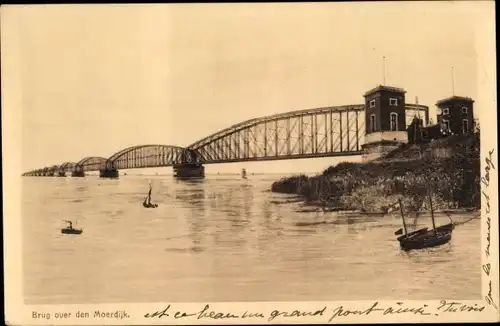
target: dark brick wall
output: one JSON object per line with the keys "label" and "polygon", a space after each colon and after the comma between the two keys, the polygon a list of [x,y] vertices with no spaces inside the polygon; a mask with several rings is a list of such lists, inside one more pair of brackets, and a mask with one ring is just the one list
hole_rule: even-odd
{"label": "dark brick wall", "polygon": [[[438,122],[440,124],[445,120],[449,120],[450,130],[453,134],[463,134],[462,123],[463,119],[468,119],[468,132],[469,134],[473,133],[474,129],[473,111],[473,103],[469,101],[461,100],[454,100],[454,101],[438,106],[444,113],[444,109],[449,108],[449,114],[441,114],[437,116]],[[467,113],[462,113],[462,107],[467,107]]]}
{"label": "dark brick wall", "polygon": [[[380,118],[380,98],[372,95],[370,96],[365,98],[365,129],[366,133],[368,133],[372,132],[371,127],[371,114],[375,114],[376,125],[375,132],[380,131],[380,125],[381,127]],[[369,104],[372,99],[375,99],[375,106],[374,108],[370,108],[370,104]]]}
{"label": "dark brick wall", "polygon": [[[375,132],[384,131],[390,131],[390,114],[393,112],[398,114],[398,131],[406,131],[405,101],[405,97],[404,93],[394,92],[383,90],[381,90],[365,96],[365,129],[366,133],[371,133],[371,115],[375,113],[376,121],[376,127]],[[394,98],[398,99],[398,106],[390,106],[390,98]],[[370,108],[370,101],[375,99],[375,108]]]}

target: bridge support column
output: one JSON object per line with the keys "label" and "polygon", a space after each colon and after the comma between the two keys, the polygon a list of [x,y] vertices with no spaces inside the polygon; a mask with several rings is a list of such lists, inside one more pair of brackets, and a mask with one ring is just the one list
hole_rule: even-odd
{"label": "bridge support column", "polygon": [[74,170],[73,172],[72,170],[71,176],[74,177],[84,177],[85,175],[84,171],[82,170]]}
{"label": "bridge support column", "polygon": [[100,178],[118,178],[119,176],[119,171],[115,168],[103,168],[105,169],[100,169]]}
{"label": "bridge support column", "polygon": [[196,164],[185,164],[175,165],[173,166],[174,172],[174,177],[178,179],[183,179],[204,178],[205,176],[204,170],[205,170],[204,166],[202,164],[198,164],[194,163]]}
{"label": "bridge support column", "polygon": [[57,174],[58,177],[66,177],[66,173],[63,171],[59,171]]}

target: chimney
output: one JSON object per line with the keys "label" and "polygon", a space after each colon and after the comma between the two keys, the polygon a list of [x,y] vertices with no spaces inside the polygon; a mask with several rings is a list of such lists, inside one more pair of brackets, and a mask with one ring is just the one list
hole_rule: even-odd
{"label": "chimney", "polygon": [[415,99],[415,104],[419,105],[418,104],[418,96],[416,96]]}

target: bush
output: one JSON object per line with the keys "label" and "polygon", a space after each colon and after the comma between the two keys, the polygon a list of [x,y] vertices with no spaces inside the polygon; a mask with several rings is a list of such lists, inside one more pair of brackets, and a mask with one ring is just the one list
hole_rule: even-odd
{"label": "bush", "polygon": [[[427,205],[425,200],[427,194],[430,190],[438,208],[452,208],[459,207],[480,208],[480,173],[479,134],[461,136],[452,136],[419,146],[407,146],[397,149],[397,153],[389,158],[401,157],[412,159],[395,161],[386,157],[379,162],[359,163],[350,163],[346,162],[333,166],[328,167],[321,175],[309,178],[304,175],[294,176],[290,178],[284,178],[272,184],[272,191],[279,192],[300,194],[306,201],[318,201],[325,205],[338,205],[346,209],[358,209],[368,211],[382,211],[399,198],[403,198],[406,207],[412,210],[418,210]],[[434,148],[452,148],[452,157],[440,158],[419,155],[423,150]]]}

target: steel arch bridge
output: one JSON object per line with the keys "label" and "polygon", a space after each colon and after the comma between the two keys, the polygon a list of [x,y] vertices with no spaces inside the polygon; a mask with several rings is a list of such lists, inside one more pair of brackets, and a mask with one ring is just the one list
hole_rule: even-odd
{"label": "steel arch bridge", "polygon": [[75,167],[76,163],[72,162],[66,162],[58,166],[58,173],[64,173],[73,171],[74,167]]}
{"label": "steel arch bridge", "polygon": [[202,157],[203,164],[233,162],[275,160],[334,156],[361,155],[361,145],[363,144],[365,119],[363,113],[364,105],[350,105],[346,106],[329,107],[289,112],[245,121],[213,134],[192,144],[188,148],[198,151]]}
{"label": "steel arch bridge", "polygon": [[44,176],[52,176],[58,171],[59,167],[60,166],[55,165],[48,167],[44,167],[44,168],[25,173],[25,175]]}
{"label": "steel arch bridge", "polygon": [[201,163],[201,157],[196,151],[177,146],[154,144],[149,145],[143,145],[133,146],[122,150],[112,155],[105,164],[106,168],[127,169],[155,167],[162,167],[187,164]]}
{"label": "steel arch bridge", "polygon": [[74,166],[74,170],[79,171],[96,171],[100,169],[106,163],[107,159],[103,157],[86,157],[77,162]]}
{"label": "steel arch bridge", "polygon": [[[86,157],[75,163],[70,162],[34,170],[23,174],[32,176],[51,175],[56,172],[83,171],[97,171],[103,169],[128,169],[173,166],[187,164],[208,164],[253,161],[259,161],[337,156],[363,155],[361,148],[365,140],[365,104],[355,104],[354,105],[336,106],[294,111],[248,120],[214,133],[186,147],[155,144],[133,146],[119,151],[107,158],[95,156]],[[406,103],[406,120],[408,126],[414,116],[421,116],[427,125],[429,121],[428,106]]]}
{"label": "steel arch bridge", "polygon": [[414,117],[418,117],[422,119],[425,126],[429,124],[429,114],[428,107],[423,105],[406,103],[405,105],[406,127],[408,127],[411,123],[412,122]]}
{"label": "steel arch bridge", "polygon": [[48,174],[50,175],[54,175],[58,170],[59,166],[58,165],[54,165],[50,167],[47,170]]}

